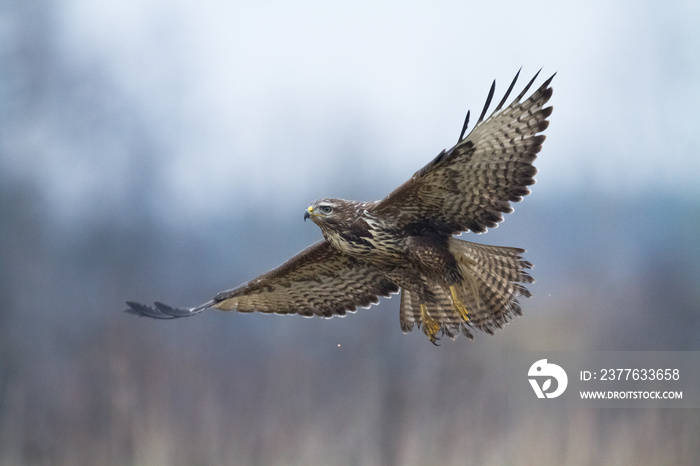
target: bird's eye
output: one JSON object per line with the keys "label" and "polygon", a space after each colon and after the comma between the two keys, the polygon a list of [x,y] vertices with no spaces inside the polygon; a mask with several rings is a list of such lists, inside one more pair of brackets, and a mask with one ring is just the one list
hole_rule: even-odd
{"label": "bird's eye", "polygon": [[322,213],[325,214],[330,214],[332,211],[332,207],[328,205],[323,205],[319,207]]}

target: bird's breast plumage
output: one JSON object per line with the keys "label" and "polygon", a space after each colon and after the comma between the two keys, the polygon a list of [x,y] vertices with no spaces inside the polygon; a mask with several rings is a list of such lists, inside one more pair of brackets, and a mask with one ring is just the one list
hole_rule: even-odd
{"label": "bird's breast plumage", "polygon": [[325,231],[324,236],[333,246],[344,253],[362,260],[384,265],[399,264],[405,260],[404,249],[404,237],[387,222],[365,213],[348,228],[342,231]]}

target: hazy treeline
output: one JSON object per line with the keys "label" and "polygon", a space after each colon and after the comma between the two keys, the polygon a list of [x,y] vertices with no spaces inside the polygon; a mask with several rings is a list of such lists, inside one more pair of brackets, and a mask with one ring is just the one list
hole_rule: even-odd
{"label": "hazy treeline", "polygon": [[[318,196],[352,193],[367,200],[393,189],[377,171],[361,182],[353,150],[374,144],[354,141],[352,127],[339,136],[338,152],[318,158],[326,175],[299,179],[299,191],[280,197],[215,199],[205,212],[177,203],[162,170],[174,163],[167,135],[155,133],[152,122],[100,66],[66,57],[53,39],[58,25],[54,8],[41,2],[7,2],[0,6],[0,280],[0,465],[33,464],[494,464],[698,464],[700,413],[690,409],[536,410],[508,402],[508,384],[519,375],[506,373],[508,354],[537,350],[700,350],[700,247],[700,200],[686,192],[620,193],[572,190],[550,195],[534,192],[499,229],[467,240],[528,248],[527,259],[535,263],[533,297],[523,302],[524,316],[496,334],[432,346],[421,333],[401,334],[396,298],[348,317],[329,320],[213,312],[172,322],[154,321],[123,314],[124,300],[161,301],[175,305],[195,305],[278,264],[320,237],[317,227],[301,222],[313,188]],[[208,179],[198,185],[180,187],[183,193],[206,194]],[[240,177],[265,177],[261,172],[231,173],[231,190]]]}

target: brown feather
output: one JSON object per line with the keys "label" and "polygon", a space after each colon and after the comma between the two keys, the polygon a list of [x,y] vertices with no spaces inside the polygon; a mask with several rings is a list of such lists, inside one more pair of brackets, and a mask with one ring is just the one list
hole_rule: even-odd
{"label": "brown feather", "polygon": [[[478,123],[469,135],[448,151],[444,151],[385,198],[373,207],[373,213],[378,216],[396,216],[404,229],[413,223],[429,221],[434,225],[454,234],[469,230],[480,233],[497,226],[502,220],[502,214],[513,211],[507,203],[520,201],[530,191],[525,187],[533,184],[536,171],[532,164],[542,147],[544,135],[537,134],[545,130],[549,123],[546,119],[552,112],[552,107],[543,108],[552,95],[552,90],[549,86],[553,75],[529,98],[521,103],[524,91],[505,109],[498,109],[484,121]],[[507,93],[512,90],[513,83]]]}
{"label": "brown feather", "polygon": [[159,319],[170,319],[190,316],[212,307],[225,310],[332,317],[377,303],[380,298],[402,290],[400,308],[401,329],[406,333],[418,325],[434,344],[443,335],[453,338],[459,334],[472,338],[471,328],[491,333],[522,312],[517,298],[530,296],[524,285],[534,282],[527,272],[532,264],[522,259],[522,249],[480,245],[452,238],[453,234],[465,231],[483,232],[503,221],[503,214],[512,212],[511,202],[518,202],[529,193],[537,171],[532,164],[541,150],[552,109],[544,106],[552,95],[551,76],[526,100],[522,100],[534,82],[537,74],[509,106],[503,108],[519,76],[519,71],[493,113],[484,120],[494,94],[494,81],[476,125],[465,138],[469,117],[468,111],[457,145],[442,152],[384,199],[367,203],[334,199],[317,199],[304,214],[321,228],[325,239],[304,250],[280,266],[236,288],[222,292],[206,303],[190,309],[174,308],[158,302],[152,307],[128,301],[128,312]]}

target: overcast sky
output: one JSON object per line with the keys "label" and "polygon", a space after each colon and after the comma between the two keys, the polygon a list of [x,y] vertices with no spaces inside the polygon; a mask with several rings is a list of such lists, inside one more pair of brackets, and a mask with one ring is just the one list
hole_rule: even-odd
{"label": "overcast sky", "polygon": [[[700,100],[700,4],[694,1],[680,2],[543,1],[531,2],[329,2],[325,1],[251,2],[137,0],[67,1],[54,5],[50,17],[52,52],[78,74],[109,82],[119,99],[126,99],[166,157],[159,166],[159,191],[167,200],[192,211],[218,211],[221,206],[272,199],[297,203],[325,196],[382,197],[456,139],[466,110],[479,114],[492,80],[496,78],[498,99],[522,65],[521,87],[541,67],[540,83],[554,72],[554,112],[539,162],[538,189],[544,195],[587,188],[611,195],[629,196],[659,190],[694,196],[700,195],[700,140],[696,107]],[[105,196],[128,187],[130,174],[115,150],[96,153],[67,139],[49,135],[38,152],[5,151],[3,166],[13,174],[39,176],[59,206],[71,206],[87,196]],[[2,37],[5,50],[24,26],[4,18]],[[354,178],[372,170],[371,188],[351,189]],[[98,107],[91,113],[73,116],[90,120],[111,115]],[[60,101],[61,88],[46,91]]]}

